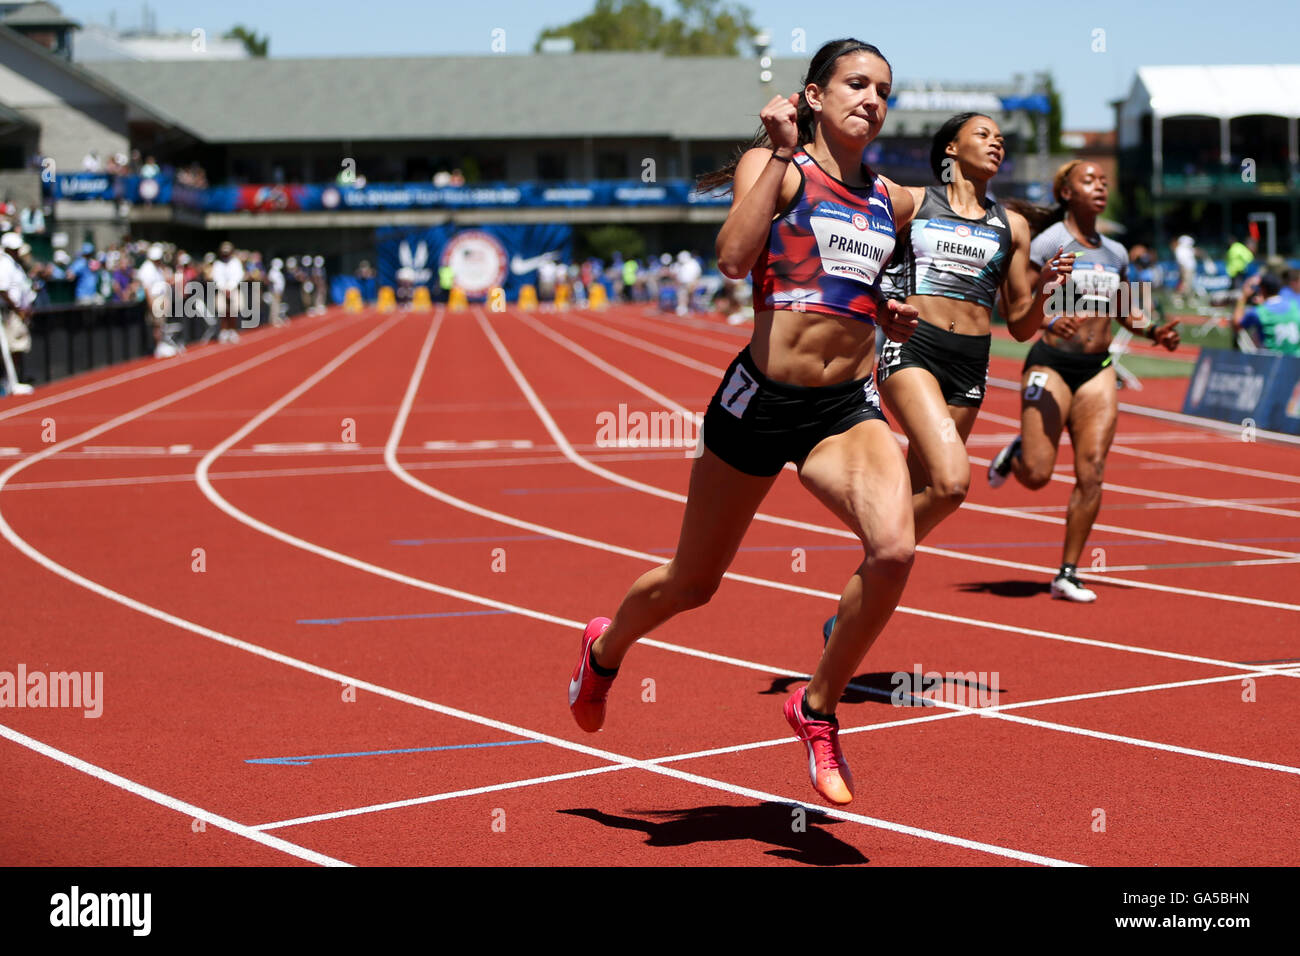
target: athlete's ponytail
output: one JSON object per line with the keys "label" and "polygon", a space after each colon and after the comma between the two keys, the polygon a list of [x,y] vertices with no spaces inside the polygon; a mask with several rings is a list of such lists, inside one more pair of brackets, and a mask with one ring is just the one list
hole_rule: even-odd
{"label": "athlete's ponytail", "polygon": [[[796,123],[798,130],[798,145],[802,146],[815,138],[815,114],[806,99],[805,90],[808,85],[824,87],[834,73],[835,65],[840,57],[857,52],[865,52],[878,57],[889,66],[889,62],[876,46],[851,38],[829,41],[823,45],[812,58],[802,84],[796,109]],[[772,145],[765,128],[761,128],[753,140],[743,147],[739,148],[729,163],[720,169],[697,178],[696,187],[700,192],[709,192],[725,186],[730,189],[740,157],[749,149],[768,148]]]}

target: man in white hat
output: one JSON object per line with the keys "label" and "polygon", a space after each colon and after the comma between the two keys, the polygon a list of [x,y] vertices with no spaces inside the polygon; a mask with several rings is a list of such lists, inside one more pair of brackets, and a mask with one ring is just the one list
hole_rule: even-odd
{"label": "man in white hat", "polygon": [[239,333],[235,326],[236,318],[240,313],[240,286],[244,278],[244,271],[241,260],[235,256],[233,244],[227,241],[220,245],[217,258],[212,265],[211,279],[215,287],[216,293],[217,314],[221,320],[222,330],[218,338],[218,342],[231,344],[239,342]]}
{"label": "man in white hat", "polygon": [[269,286],[270,320],[273,326],[282,326],[287,324],[282,314],[282,301],[286,283],[283,260],[277,257],[272,259],[266,278]]}
{"label": "man in white hat", "polygon": [[8,394],[30,392],[30,387],[21,384],[26,356],[32,346],[29,325],[34,294],[30,280],[18,259],[18,253],[24,244],[21,235],[15,232],[7,232],[0,239],[0,310],[3,314],[3,320],[0,324],[0,340],[4,369],[8,382]]}
{"label": "man in white hat", "polygon": [[148,247],[145,260],[136,271],[136,277],[144,293],[147,312],[146,317],[153,330],[155,345],[155,356],[160,357],[174,355],[176,351],[174,347],[163,349],[165,326],[173,311],[169,306],[167,299],[168,288],[163,264],[164,250],[161,244],[155,243]]}

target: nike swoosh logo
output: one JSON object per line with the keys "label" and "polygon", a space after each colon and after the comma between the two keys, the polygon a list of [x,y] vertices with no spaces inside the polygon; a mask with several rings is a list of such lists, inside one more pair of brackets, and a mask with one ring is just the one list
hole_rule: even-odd
{"label": "nike swoosh logo", "polygon": [[555,260],[559,254],[559,250],[554,250],[543,254],[525,259],[517,255],[512,259],[510,267],[513,274],[519,275],[534,271],[544,262]]}
{"label": "nike swoosh logo", "polygon": [[569,686],[569,703],[572,707],[576,702],[580,689],[580,678],[581,674],[579,672],[579,676],[571,679]]}

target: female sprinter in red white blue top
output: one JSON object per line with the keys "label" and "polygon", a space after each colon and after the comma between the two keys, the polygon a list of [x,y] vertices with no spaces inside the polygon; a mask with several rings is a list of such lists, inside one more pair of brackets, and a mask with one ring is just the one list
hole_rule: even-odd
{"label": "female sprinter in red white blue top", "polygon": [[715,592],[758,508],[787,461],[795,463],[801,482],[860,538],[865,555],[842,593],[838,626],[810,682],[787,699],[784,714],[807,751],[812,785],[825,800],[842,805],[852,800],[853,781],[838,742],[836,705],[860,662],[896,608],[913,562],[914,540],[910,482],[902,451],[881,414],[872,376],[877,326],[893,340],[905,340],[916,327],[916,308],[880,297],[879,276],[895,245],[895,230],[911,221],[914,203],[909,193],[863,166],[861,156],[883,127],[892,78],[892,68],[875,47],[853,39],[826,43],[813,58],[800,94],[774,98],[759,114],[766,131],[717,182],[732,181],[733,203],[715,244],[720,270],[733,279],[752,273],[756,321],[750,345],[729,366],[703,420],[703,451],[693,469],[677,551],[670,563],[647,573],[634,583],[611,620],[597,617],[586,627],[569,691],[570,709],[582,729],[596,732],[604,723],[606,694],[627,651],[637,640],[680,612],[706,604]]}

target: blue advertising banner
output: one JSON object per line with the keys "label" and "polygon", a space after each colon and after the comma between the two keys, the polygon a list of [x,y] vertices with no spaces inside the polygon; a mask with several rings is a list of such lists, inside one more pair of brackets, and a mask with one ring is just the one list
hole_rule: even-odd
{"label": "blue advertising banner", "polygon": [[471,301],[484,301],[492,287],[503,287],[509,300],[516,300],[520,286],[537,283],[537,270],[543,261],[568,261],[571,255],[572,227],[562,224],[515,225],[486,225],[469,228],[445,224],[439,226],[410,228],[388,227],[376,231],[379,286],[396,286],[398,269],[411,269],[414,284],[428,286],[436,299],[439,293],[438,271],[443,265],[454,269],[455,281]]}
{"label": "blue advertising banner", "polygon": [[1300,434],[1300,358],[1272,354],[1240,353],[1223,350],[1202,349],[1190,381],[1182,409],[1183,413],[1290,434]]}
{"label": "blue advertising banner", "polygon": [[689,180],[644,183],[639,180],[608,180],[552,184],[534,183],[490,183],[453,187],[437,187],[415,183],[369,183],[363,186],[324,184],[244,184],[215,186],[200,190],[175,184],[172,177],[115,176],[104,173],[73,173],[59,175],[43,186],[49,198],[70,200],[113,199],[139,203],[172,203],[211,212],[255,211],[259,212],[394,209],[438,209],[542,207],[727,205],[730,195],[697,192]]}
{"label": "blue advertising banner", "polygon": [[172,199],[173,181],[170,176],[145,177],[138,175],[119,176],[106,173],[79,172],[59,174],[48,181],[43,181],[43,190],[46,198],[66,200],[123,200],[134,203],[170,203]]}

